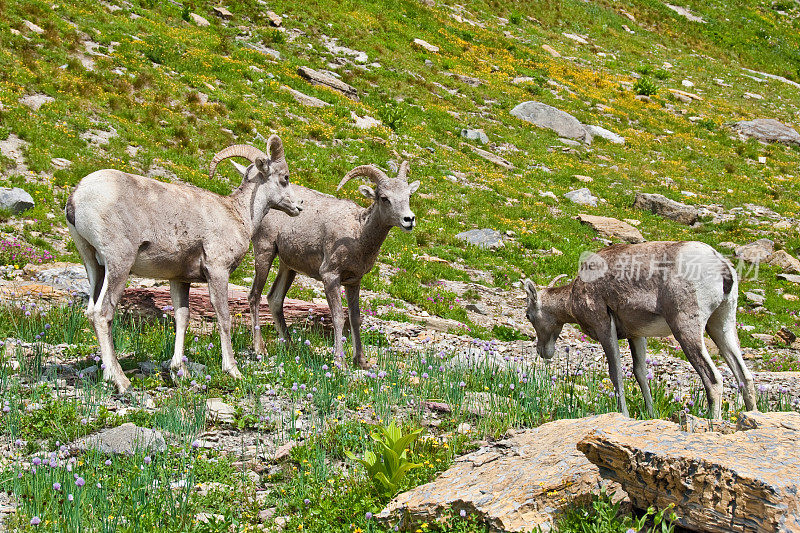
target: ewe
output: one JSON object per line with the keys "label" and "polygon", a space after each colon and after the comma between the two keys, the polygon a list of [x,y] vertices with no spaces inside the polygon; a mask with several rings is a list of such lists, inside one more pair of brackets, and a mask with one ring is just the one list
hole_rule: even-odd
{"label": "ewe", "polygon": [[261,354],[264,350],[258,315],[261,295],[275,256],[280,259],[279,272],[267,296],[270,309],[280,336],[288,341],[289,337],[283,312],[283,302],[297,272],[322,281],[332,316],[334,328],[334,354],[343,354],[342,339],[344,315],[340,294],[341,286],[345,286],[354,351],[354,363],[364,369],[367,365],[361,346],[359,296],[361,278],[372,269],[382,245],[393,225],[410,232],[415,226],[415,216],[409,206],[410,196],[419,188],[419,181],[407,182],[409,164],[405,160],[400,167],[397,178],[390,178],[377,167],[370,165],[358,166],[347,173],[338,186],[340,190],[347,181],[355,177],[365,177],[375,182],[375,190],[366,185],[359,186],[359,191],[374,202],[366,209],[351,201],[341,199],[299,186],[294,186],[294,194],[303,202],[304,212],[290,224],[284,219],[271,215],[266,216],[253,239],[255,258],[255,277],[249,297],[255,348]]}
{"label": "ewe", "polygon": [[288,170],[280,138],[274,135],[268,139],[268,155],[254,147],[243,145],[232,146],[214,155],[211,174],[221,160],[237,156],[247,159],[252,163],[246,167],[234,163],[243,178],[241,185],[228,197],[188,185],[165,183],[144,177],[109,169],[94,172],[83,178],[69,197],[65,211],[69,229],[85,266],[90,285],[90,294],[86,313],[92,321],[100,345],[105,379],[112,382],[121,393],[131,386],[115,355],[111,327],[115,308],[122,294],[129,274],[169,280],[176,321],[175,352],[170,366],[175,375],[187,374],[182,358],[189,313],[188,303],[190,282],[207,282],[211,301],[218,318],[222,348],[222,369],[235,377],[240,377],[231,346],[228,300],[228,278],[247,251],[254,232],[270,208],[274,207],[294,217],[302,211],[293,198],[288,182]]}
{"label": "ewe", "polygon": [[578,323],[585,333],[601,343],[609,365],[609,375],[616,391],[618,407],[623,414],[628,415],[624,392],[618,340],[627,337],[632,354],[634,374],[643,394],[648,412],[653,415],[652,400],[648,385],[645,355],[647,337],[674,335],[690,363],[699,374],[705,388],[711,415],[718,420],[721,414],[722,376],[707,352],[703,334],[707,331],[734,374],[742,391],[747,410],[755,409],[754,379],[742,359],[736,327],[738,288],[736,273],[731,263],[708,245],[697,242],[648,242],[640,244],[610,246],[586,257],[580,266],[578,278],[566,286],[545,288],[538,293],[530,279],[524,283],[527,293],[527,316],[536,330],[538,354],[547,360],[553,357],[556,341],[565,323]]}

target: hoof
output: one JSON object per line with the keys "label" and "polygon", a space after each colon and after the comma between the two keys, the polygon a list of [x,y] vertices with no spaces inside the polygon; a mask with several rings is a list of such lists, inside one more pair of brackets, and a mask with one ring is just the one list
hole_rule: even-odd
{"label": "hoof", "polygon": [[236,379],[242,379],[243,376],[239,370],[238,367],[235,366],[225,372],[229,373],[228,374]]}
{"label": "hoof", "polygon": [[123,395],[127,393],[132,390],[131,383],[129,379],[123,375],[122,377],[118,378],[106,378],[106,380],[112,383],[116,387],[118,394]]}

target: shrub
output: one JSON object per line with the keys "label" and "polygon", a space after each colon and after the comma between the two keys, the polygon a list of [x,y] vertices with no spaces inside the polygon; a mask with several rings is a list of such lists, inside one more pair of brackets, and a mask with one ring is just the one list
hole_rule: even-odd
{"label": "shrub", "polygon": [[639,95],[652,96],[658,93],[658,87],[655,82],[654,82],[646,76],[643,76],[634,83],[633,88],[634,92]]}

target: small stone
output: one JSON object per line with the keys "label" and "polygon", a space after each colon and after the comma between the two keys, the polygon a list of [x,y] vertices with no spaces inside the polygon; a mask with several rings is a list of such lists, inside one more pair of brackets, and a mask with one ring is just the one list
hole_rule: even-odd
{"label": "small stone", "polygon": [[677,202],[666,197],[660,194],[643,193],[637,192],[634,199],[633,207],[637,209],[646,210],[673,220],[682,224],[691,225],[698,221],[699,213],[696,207]]}
{"label": "small stone", "polygon": [[519,104],[510,111],[511,115],[533,124],[539,127],[549,129],[555,132],[561,137],[580,140],[589,143],[591,142],[591,138],[585,127],[572,115],[547,104],[535,101],[528,101]]}
{"label": "small stone", "polygon": [[625,138],[609,130],[599,126],[593,125],[586,125],[585,128],[591,137],[600,137],[612,143],[622,145],[626,143]]}
{"label": "small stone", "polygon": [[653,101],[652,100],[649,96],[645,95],[637,95],[636,94],[635,99],[640,101],[644,103],[650,103]]}
{"label": "small stone", "polygon": [[695,84],[691,81],[687,79],[683,79],[685,80],[682,80],[682,85],[685,87],[689,88],[694,87]]}
{"label": "small stone", "polygon": [[282,23],[282,17],[281,17],[274,12],[272,11],[267,11],[266,15],[270,21],[271,25],[275,27],[281,27]]}
{"label": "small stone", "polygon": [[195,24],[199,27],[206,27],[210,26],[210,22],[202,16],[196,13],[190,13],[189,16]]}
{"label": "small stone", "polygon": [[359,101],[358,93],[356,89],[348,84],[332,76],[305,66],[298,67],[299,74],[313,85],[319,85],[328,87],[335,90],[356,101]]}
{"label": "small stone", "polygon": [[429,52],[434,53],[439,53],[439,47],[431,44],[424,40],[416,38],[412,41],[415,46],[422,48]]}
{"label": "small stone", "polygon": [[465,306],[465,309],[468,311],[474,312],[484,316],[489,314],[487,307],[484,304],[477,302],[473,303],[470,303]]}
{"label": "small stone", "polygon": [[579,43],[580,44],[587,45],[589,44],[587,40],[582,36],[576,34],[570,33],[568,33],[564,32],[566,33],[562,33],[563,36],[568,38]]}
{"label": "small stone", "polygon": [[767,344],[774,344],[775,340],[774,336],[769,334],[751,333],[750,336],[754,339],[761,341]]}
{"label": "small stone", "polygon": [[799,260],[784,250],[779,250],[774,252],[772,256],[768,259],[769,264],[773,265],[779,268],[784,272],[792,274],[800,274],[800,260]]}
{"label": "small stone", "polygon": [[234,421],[235,411],[233,407],[226,403],[220,398],[208,398],[206,404],[206,418],[212,420],[229,423]]}
{"label": "small stone", "polygon": [[359,129],[369,129],[382,125],[381,121],[367,115],[363,117],[358,116],[356,113],[351,111],[351,118],[353,118],[355,127]]}
{"label": "small stone", "polygon": [[756,120],[742,121],[734,123],[731,128],[747,139],[751,137],[764,142],[800,145],[800,134],[793,128],[774,119],[754,119]]}
{"label": "small stone", "polygon": [[24,105],[25,105],[34,111],[38,111],[42,106],[51,102],[55,101],[55,99],[45,94],[39,93],[27,95],[19,99],[19,102]]}
{"label": "small stone", "polygon": [[44,33],[44,29],[32,22],[24,19],[23,23],[27,29],[37,34],[42,34]]}
{"label": "small stone", "polygon": [[774,242],[769,239],[763,238],[736,248],[734,254],[737,258],[750,263],[757,263],[766,262],[770,260],[774,252]]}
{"label": "small stone", "polygon": [[800,275],[796,274],[791,274],[781,273],[777,275],[777,278],[782,280],[792,282],[790,283],[795,283],[800,284]]}
{"label": "small stone", "polygon": [[487,144],[489,141],[488,137],[482,129],[476,129],[478,130],[470,129],[461,129],[461,136],[469,140],[476,140],[483,144]]}
{"label": "small stone", "polygon": [[457,427],[457,433],[463,435],[468,434],[471,430],[472,428],[470,424],[465,422],[461,422]]}
{"label": "small stone", "polygon": [[298,445],[297,441],[291,440],[277,448],[275,453],[274,460],[276,463],[284,461],[290,458],[290,454],[292,449]]}
{"label": "small stone", "polygon": [[746,99],[751,99],[762,100],[764,97],[761,95],[756,93],[746,92],[745,92],[743,96]]}
{"label": "small stone", "polygon": [[509,161],[498,155],[493,153],[474,146],[470,146],[473,151],[477,155],[497,165],[505,168],[510,170],[514,168],[514,165]]}
{"label": "small stone", "polygon": [[76,441],[70,448],[83,451],[96,448],[100,453],[133,455],[138,451],[150,450],[162,452],[168,448],[161,432],[146,428],[139,427],[129,422],[113,428],[103,430],[95,434]]}
{"label": "small stone", "polygon": [[306,94],[296,90],[284,85],[285,86],[280,87],[285,90],[291,94],[297,102],[303,105],[311,107],[324,107],[332,105],[320,99]]}
{"label": "small stone", "polygon": [[233,18],[233,14],[226,8],[221,6],[215,6],[213,9],[215,15],[226,20],[229,20]]}
{"label": "small stone", "polygon": [[51,159],[51,163],[56,170],[62,170],[68,168],[72,165],[72,161],[68,160],[68,159],[56,157]]}
{"label": "small stone", "polygon": [[475,229],[459,233],[455,235],[456,238],[478,247],[492,250],[496,250],[504,245],[502,236],[500,232],[496,230],[487,228],[485,229]]}
{"label": "small stone", "polygon": [[588,188],[582,188],[580,189],[570,191],[564,194],[564,197],[575,203],[582,205],[595,207],[597,206],[598,198],[592,194]]}
{"label": "small stone", "polygon": [[549,45],[547,44],[542,44],[542,49],[549,53],[552,57],[556,58],[561,57],[561,54]]}
{"label": "small stone", "polygon": [[573,177],[582,182],[586,183],[590,183],[594,181],[592,177],[584,175],[574,175]]}
{"label": "small stone", "polygon": [[627,223],[611,217],[598,216],[581,213],[577,216],[578,220],[583,223],[589,225],[603,237],[612,238],[616,237],[630,243],[639,243],[644,242],[644,238],[638,229]]}
{"label": "small stone", "polygon": [[744,295],[747,300],[756,306],[760,306],[764,304],[766,300],[765,296],[751,292],[745,292]]}
{"label": "small stone", "polygon": [[12,214],[17,215],[35,206],[34,200],[28,192],[20,188],[0,188],[0,209],[11,212]]}

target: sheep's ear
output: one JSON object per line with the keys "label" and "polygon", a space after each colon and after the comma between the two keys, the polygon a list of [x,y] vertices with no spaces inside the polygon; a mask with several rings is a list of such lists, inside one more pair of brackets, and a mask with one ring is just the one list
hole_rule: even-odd
{"label": "sheep's ear", "polygon": [[376,195],[375,196],[375,191],[370,187],[366,185],[360,185],[358,189],[361,194],[367,198],[370,199],[374,200]]}
{"label": "sheep's ear", "polygon": [[528,298],[529,302],[532,303],[534,308],[538,308],[539,303],[538,296],[535,285],[530,279],[524,281],[524,285]]}
{"label": "sheep's ear", "polygon": [[420,185],[420,182],[421,181],[417,180],[409,184],[409,194],[413,194],[418,189]]}
{"label": "sheep's ear", "polygon": [[258,157],[254,162],[256,166],[263,174],[267,174],[269,169],[269,161],[266,159],[262,157]]}
{"label": "sheep's ear", "polygon": [[230,161],[236,169],[243,177],[246,175],[247,169],[249,167],[240,164],[234,161]]}

